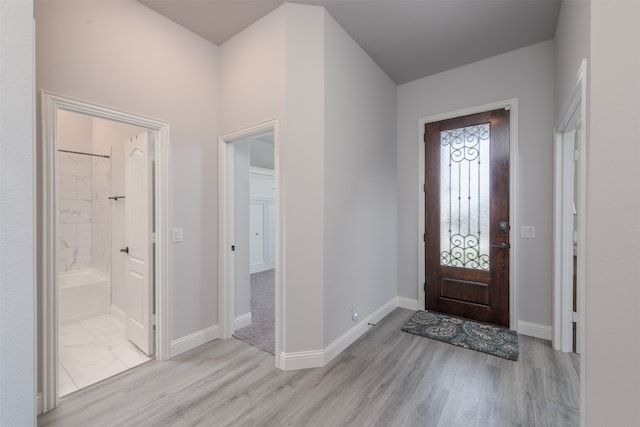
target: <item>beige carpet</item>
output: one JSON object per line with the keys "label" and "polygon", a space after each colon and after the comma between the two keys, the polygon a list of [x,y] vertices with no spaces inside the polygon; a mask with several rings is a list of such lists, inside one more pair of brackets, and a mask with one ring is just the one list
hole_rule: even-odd
{"label": "beige carpet", "polygon": [[269,353],[274,354],[275,340],[275,285],[275,269],[262,272],[250,275],[250,301],[252,320],[252,324],[243,328],[236,330],[233,336],[251,345]]}

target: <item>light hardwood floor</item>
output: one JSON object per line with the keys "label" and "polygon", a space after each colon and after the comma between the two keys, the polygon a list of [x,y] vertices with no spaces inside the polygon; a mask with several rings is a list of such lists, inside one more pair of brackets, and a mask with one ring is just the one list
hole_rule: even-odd
{"label": "light hardwood floor", "polygon": [[393,426],[570,426],[579,424],[579,381],[568,355],[554,351],[546,341],[520,335],[520,359],[514,362],[402,332],[400,328],[412,314],[410,310],[396,309],[327,366],[323,368],[286,372],[275,369],[273,356],[235,339],[217,340],[167,362],[151,362],[63,399],[59,407],[39,417],[39,426]]}

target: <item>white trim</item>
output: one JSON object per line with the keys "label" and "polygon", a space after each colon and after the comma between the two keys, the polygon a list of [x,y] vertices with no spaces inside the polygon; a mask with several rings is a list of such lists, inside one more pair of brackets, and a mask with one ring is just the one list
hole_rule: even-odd
{"label": "white trim", "polygon": [[196,332],[175,340],[171,341],[170,352],[170,358],[173,358],[177,356],[214,340],[220,338],[219,329],[218,325],[214,325],[207,328]]}
{"label": "white trim", "polygon": [[418,232],[419,240],[418,284],[419,306],[423,310],[425,306],[425,294],[423,285],[425,281],[425,267],[424,263],[425,257],[424,243],[422,237],[425,232],[425,197],[423,189],[425,182],[425,145],[423,141],[425,124],[502,108],[510,108],[510,172],[510,227],[509,240],[511,244],[510,255],[511,260],[509,277],[510,287],[510,300],[509,304],[510,320],[510,329],[515,330],[517,325],[517,293],[518,289],[517,278],[517,255],[518,243],[516,230],[519,230],[518,213],[517,182],[518,168],[518,97],[506,100],[477,106],[446,113],[419,118],[418,134],[419,148],[418,160],[419,164],[418,171],[419,192],[418,196],[419,204],[418,208],[419,216]]}
{"label": "white trim", "polygon": [[118,307],[112,304],[110,308],[110,315],[117,319],[122,325],[126,325],[126,312]]}
{"label": "white trim", "polygon": [[518,321],[518,325],[517,332],[520,334],[543,339],[547,340],[551,340],[552,336],[552,327],[548,325],[537,324],[535,323],[523,321]]}
{"label": "white trim", "polygon": [[156,360],[167,360],[170,356],[170,347],[168,334],[171,315],[168,302],[170,270],[168,241],[169,242],[170,207],[169,180],[170,132],[168,123],[42,91],[41,98],[43,148],[42,153],[42,242],[39,265],[42,273],[40,287],[42,302],[41,316],[42,338],[41,356],[43,361],[42,368],[42,408],[44,413],[57,406],[58,333],[57,328],[58,284],[57,225],[58,219],[57,204],[57,110],[64,110],[141,127],[155,132],[155,182],[156,264],[155,268],[156,318]]}
{"label": "white trim", "polygon": [[395,309],[398,305],[398,297],[395,297],[380,307],[375,311],[364,319],[360,320],[353,326],[330,344],[322,350],[317,350],[288,353],[281,352],[279,355],[280,363],[280,369],[285,370],[293,370],[313,368],[326,366],[330,362],[370,329],[371,324],[375,324],[381,320]]}
{"label": "white trim", "polygon": [[[584,426],[586,422],[584,412],[586,401],[586,383],[588,379],[585,373],[585,367],[588,362],[588,357],[584,352],[585,340],[585,304],[586,254],[585,249],[587,244],[586,227],[586,190],[587,180],[586,176],[588,139],[587,92],[588,80],[586,59],[582,59],[571,96],[557,123],[556,132],[556,141],[562,138],[564,133],[576,128],[576,120],[581,121],[579,135],[581,146],[579,152],[579,163],[578,190],[576,208],[578,214],[577,221],[578,241],[577,262],[577,351],[583,359],[580,365],[580,425]],[[553,315],[554,337],[553,347],[557,349],[564,349],[569,348],[565,340],[566,335],[561,332],[568,330],[566,309],[569,303],[563,300],[563,296],[570,295],[566,288],[573,283],[563,283],[561,272],[563,267],[562,260],[562,230],[559,224],[554,230],[554,252]],[[562,183],[557,169],[554,181],[554,190],[556,194],[562,190]],[[558,221],[559,217],[558,209],[562,198],[554,198],[554,221]],[[558,147],[554,154],[558,154]]]}
{"label": "white trim", "polygon": [[[285,191],[281,184],[282,169],[281,154],[279,139],[279,126],[277,120],[272,120],[223,135],[218,138],[219,184],[219,253],[218,257],[219,273],[218,281],[219,285],[219,321],[221,338],[230,338],[234,331],[235,318],[234,313],[234,280],[235,258],[231,248],[234,243],[234,206],[233,202],[234,188],[233,143],[241,139],[258,134],[272,131],[274,135],[275,186],[278,190],[275,197],[276,217],[275,222],[276,230],[275,253],[275,353],[280,355],[280,351],[284,346],[284,340],[286,328],[285,314],[283,310],[286,295],[284,238],[286,231],[284,227],[283,214]],[[280,357],[274,357],[276,367],[280,368]]]}
{"label": "white trim", "polygon": [[274,178],[275,176],[275,171],[272,169],[263,168],[254,166],[250,166],[250,174],[252,174],[264,176]]}
{"label": "white trim", "polygon": [[263,263],[257,264],[250,266],[250,274],[253,274],[273,269],[275,268],[275,262],[267,262]]}
{"label": "white trim", "polygon": [[37,415],[39,415],[43,413],[43,397],[41,392],[38,392],[37,395],[36,403]]}
{"label": "white trim", "polygon": [[281,352],[279,358],[279,369],[287,371],[323,367],[325,358],[325,350],[317,350],[313,351],[305,351],[290,353]]}
{"label": "white trim", "polygon": [[420,310],[420,308],[419,301],[416,299],[412,299],[398,296],[397,299],[397,307],[403,308],[411,310]]}
{"label": "white trim", "polygon": [[249,312],[242,315],[236,317],[234,323],[234,328],[235,330],[248,326],[252,324],[252,314],[253,313]]}
{"label": "white trim", "polygon": [[[576,125],[582,120],[581,128],[585,128],[586,110],[584,99],[586,95],[586,60],[583,60],[577,74],[576,82],[567,106],[555,132],[554,169],[554,217],[553,284],[553,323],[554,327],[553,348],[565,352],[572,352],[573,342],[572,322],[573,288],[573,249],[568,247],[573,231],[573,218],[567,219],[567,206],[577,197],[578,229],[579,240],[577,259],[578,269],[577,276],[578,300],[578,342],[583,341],[583,312],[584,280],[584,223],[586,184],[586,145],[583,137],[580,153],[580,174],[578,183],[574,182],[574,166],[573,141]],[[579,191],[574,197],[574,185],[577,184]]]}
{"label": "white trim", "polygon": [[375,324],[394,310],[397,306],[397,297],[392,299],[365,318],[359,321],[343,334],[324,349],[324,365],[328,364],[331,361],[349,346],[368,331],[372,327],[368,324]]}

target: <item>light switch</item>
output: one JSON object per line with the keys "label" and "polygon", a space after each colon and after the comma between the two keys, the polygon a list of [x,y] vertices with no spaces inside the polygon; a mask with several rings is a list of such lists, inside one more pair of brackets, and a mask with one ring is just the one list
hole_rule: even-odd
{"label": "light switch", "polygon": [[172,231],[172,242],[176,243],[184,241],[183,240],[183,229],[181,228],[173,228]]}
{"label": "light switch", "polygon": [[521,237],[524,238],[535,238],[535,226],[521,226]]}

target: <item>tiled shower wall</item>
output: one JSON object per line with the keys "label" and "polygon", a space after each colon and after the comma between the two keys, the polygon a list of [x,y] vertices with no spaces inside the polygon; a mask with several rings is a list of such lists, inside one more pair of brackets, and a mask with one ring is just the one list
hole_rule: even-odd
{"label": "tiled shower wall", "polygon": [[63,272],[93,268],[107,274],[111,273],[111,202],[108,198],[111,190],[111,159],[89,155],[109,156],[111,152],[111,144],[95,133],[96,119],[80,114],[60,110],[58,117],[58,149],[84,153],[80,154],[58,151],[59,243],[59,271]]}
{"label": "tiled shower wall", "polygon": [[70,153],[58,152],[59,172],[59,271],[63,272],[88,268],[92,267],[92,227],[91,223],[92,215],[92,158],[88,156]]}
{"label": "tiled shower wall", "polygon": [[[93,268],[105,273],[111,274],[111,202],[108,198],[111,194],[110,159],[99,157],[93,157],[92,200],[92,262]],[[94,152],[101,154],[109,154],[111,148],[96,147],[94,141]]]}

